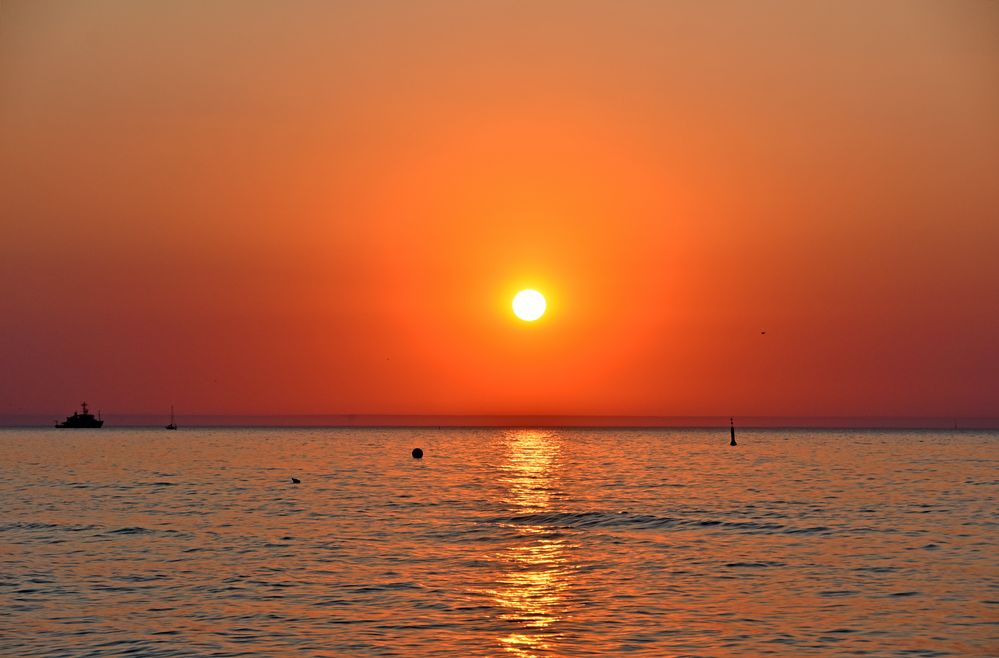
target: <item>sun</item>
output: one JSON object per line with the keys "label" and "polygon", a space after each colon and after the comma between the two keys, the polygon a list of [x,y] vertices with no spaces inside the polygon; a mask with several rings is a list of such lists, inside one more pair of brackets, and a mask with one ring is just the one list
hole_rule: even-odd
{"label": "sun", "polygon": [[538,290],[526,289],[517,293],[513,300],[512,305],[513,311],[519,319],[530,322],[537,320],[545,313],[547,305],[545,298]]}

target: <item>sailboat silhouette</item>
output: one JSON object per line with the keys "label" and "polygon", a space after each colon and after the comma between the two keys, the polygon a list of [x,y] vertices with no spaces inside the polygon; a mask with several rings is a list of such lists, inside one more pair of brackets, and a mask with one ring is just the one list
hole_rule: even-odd
{"label": "sailboat silhouette", "polygon": [[171,416],[170,423],[164,427],[169,430],[176,430],[177,428],[174,417],[174,408],[171,404]]}

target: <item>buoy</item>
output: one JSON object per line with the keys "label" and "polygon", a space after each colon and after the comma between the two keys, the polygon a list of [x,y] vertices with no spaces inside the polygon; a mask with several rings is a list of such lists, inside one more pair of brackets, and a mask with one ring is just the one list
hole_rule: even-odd
{"label": "buoy", "polygon": [[730,446],[737,446],[736,440],[735,438],[734,419],[730,417],[730,433],[731,437]]}
{"label": "buoy", "polygon": [[412,457],[416,459],[421,459],[423,456],[423,450],[420,448],[414,448],[412,451]]}

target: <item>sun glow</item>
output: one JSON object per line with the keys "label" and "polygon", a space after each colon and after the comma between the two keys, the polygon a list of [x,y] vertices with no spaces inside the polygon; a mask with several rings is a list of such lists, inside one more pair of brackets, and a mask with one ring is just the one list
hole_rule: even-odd
{"label": "sun glow", "polygon": [[544,296],[536,290],[531,289],[527,289],[519,292],[514,298],[512,304],[513,311],[517,317],[525,321],[534,321],[540,318],[545,313],[547,304]]}

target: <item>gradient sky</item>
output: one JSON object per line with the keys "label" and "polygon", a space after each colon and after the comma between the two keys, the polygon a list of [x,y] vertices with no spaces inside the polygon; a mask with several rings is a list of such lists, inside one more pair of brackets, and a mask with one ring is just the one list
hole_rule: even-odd
{"label": "gradient sky", "polygon": [[[81,398],[116,413],[163,411],[172,403],[187,413],[331,413],[717,415],[999,415],[999,3],[983,1],[675,2],[491,2],[1,1],[0,22],[0,413],[68,413]],[[532,326],[514,319],[509,300],[522,287],[537,287],[549,297],[549,314]]]}

